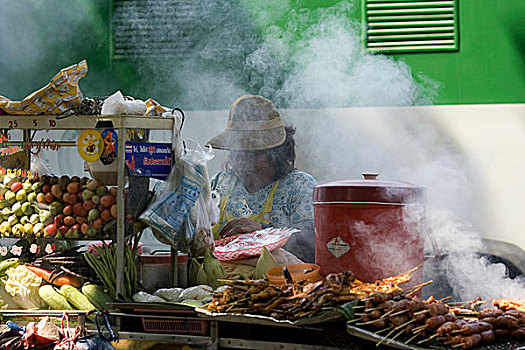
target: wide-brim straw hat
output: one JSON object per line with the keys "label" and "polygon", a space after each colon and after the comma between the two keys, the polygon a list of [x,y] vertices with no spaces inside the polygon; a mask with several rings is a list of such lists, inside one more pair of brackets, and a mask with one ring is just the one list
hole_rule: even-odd
{"label": "wide-brim straw hat", "polygon": [[243,95],[236,100],[231,106],[228,117],[225,130],[206,143],[217,149],[250,151],[271,149],[284,143],[286,136],[285,128],[281,120],[279,112],[271,101],[261,96],[255,95]]}

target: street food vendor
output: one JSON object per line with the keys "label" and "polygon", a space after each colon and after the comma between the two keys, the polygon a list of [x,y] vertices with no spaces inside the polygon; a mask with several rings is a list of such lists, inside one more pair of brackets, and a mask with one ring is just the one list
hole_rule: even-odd
{"label": "street food vendor", "polygon": [[312,194],[316,181],[312,176],[294,168],[295,154],[294,127],[284,127],[279,112],[271,101],[261,96],[245,95],[238,98],[231,106],[225,130],[207,143],[213,147],[229,151],[223,170],[213,177],[211,187],[221,195],[219,222],[213,227],[214,235],[223,237],[252,232],[270,227],[285,227],[301,230],[289,239],[284,248],[304,262],[314,262],[314,228]]}

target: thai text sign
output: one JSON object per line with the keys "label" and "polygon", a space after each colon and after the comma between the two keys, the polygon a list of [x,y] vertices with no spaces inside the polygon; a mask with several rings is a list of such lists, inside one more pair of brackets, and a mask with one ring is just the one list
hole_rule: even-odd
{"label": "thai text sign", "polygon": [[133,176],[146,176],[161,179],[165,179],[171,170],[172,150],[170,143],[155,143],[133,142],[127,142],[126,145],[125,158],[127,166]]}

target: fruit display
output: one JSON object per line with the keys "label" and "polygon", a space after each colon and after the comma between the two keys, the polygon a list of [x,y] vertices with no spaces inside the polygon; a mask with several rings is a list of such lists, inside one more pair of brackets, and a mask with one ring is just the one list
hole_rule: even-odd
{"label": "fruit display", "polygon": [[22,178],[11,174],[0,176],[0,233],[1,237],[72,239],[91,239],[107,237],[111,232],[111,224],[117,216],[117,187],[109,188],[101,184],[96,180],[74,176],[47,176]]}

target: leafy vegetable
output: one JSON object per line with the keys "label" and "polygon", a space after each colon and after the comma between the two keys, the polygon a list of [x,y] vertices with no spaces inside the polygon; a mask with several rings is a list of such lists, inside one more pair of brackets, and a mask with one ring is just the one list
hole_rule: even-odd
{"label": "leafy vegetable", "polygon": [[19,266],[12,268],[7,271],[7,276],[3,280],[6,292],[10,295],[17,304],[24,309],[29,309],[40,308],[46,305],[40,297],[38,293],[39,288],[42,283],[42,279],[28,269],[23,265],[19,265]]}

